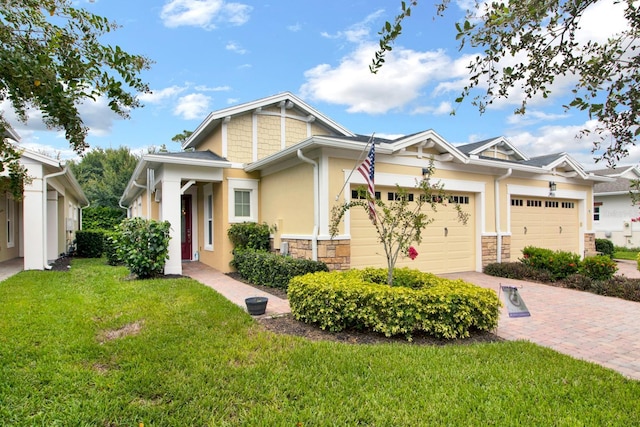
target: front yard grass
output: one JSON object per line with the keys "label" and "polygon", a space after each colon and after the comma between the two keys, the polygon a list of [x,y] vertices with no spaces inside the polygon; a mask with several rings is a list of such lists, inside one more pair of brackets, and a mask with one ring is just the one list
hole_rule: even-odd
{"label": "front yard grass", "polygon": [[640,384],[602,367],[525,342],[511,342],[435,347],[406,344],[354,345],[330,342],[311,342],[301,338],[269,333],[261,329],[245,312],[210,289],[190,279],[127,280],[128,270],[104,265],[104,260],[74,260],[70,272],[23,272],[0,284],[0,425],[144,426],[199,425],[284,425],[295,426],[340,425],[640,425]]}

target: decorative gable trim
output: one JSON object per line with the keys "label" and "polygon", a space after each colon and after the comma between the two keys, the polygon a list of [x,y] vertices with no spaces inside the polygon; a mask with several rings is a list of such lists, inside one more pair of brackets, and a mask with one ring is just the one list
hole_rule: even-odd
{"label": "decorative gable trim", "polygon": [[207,116],[190,136],[183,144],[182,149],[192,148],[191,147],[195,148],[208,134],[225,120],[228,122],[233,116],[250,113],[257,114],[274,114],[264,111],[268,106],[275,106],[287,110],[295,107],[305,113],[299,117],[300,119],[309,123],[315,121],[320,123],[329,128],[339,135],[348,136],[355,136],[355,134],[310,106],[290,92],[283,93],[212,112]]}
{"label": "decorative gable trim", "polygon": [[493,149],[499,149],[504,152],[512,157],[511,161],[525,161],[530,159],[525,154],[520,151],[505,138],[506,137],[499,137],[484,141],[484,143],[478,143],[478,145],[468,152],[468,156],[481,156],[483,152]]}

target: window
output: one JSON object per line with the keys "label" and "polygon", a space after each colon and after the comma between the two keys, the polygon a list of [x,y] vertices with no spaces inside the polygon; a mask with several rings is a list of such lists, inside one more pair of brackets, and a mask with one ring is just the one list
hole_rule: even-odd
{"label": "window", "polygon": [[468,196],[460,196],[452,195],[454,196],[449,196],[449,201],[450,203],[463,204],[469,204],[470,201]]}
{"label": "window", "polygon": [[[545,207],[548,208],[558,208],[559,206],[559,202],[557,201],[551,201],[547,200],[546,202],[545,200]],[[564,206],[564,203],[563,204]]]}
{"label": "window", "polygon": [[250,209],[251,205],[250,200],[251,190],[235,190],[234,197],[234,201],[235,217],[250,217]]}
{"label": "window", "polygon": [[526,206],[529,207],[541,207],[542,205],[542,201],[540,200],[527,200]]}
{"label": "window", "polygon": [[231,223],[248,221],[251,222],[257,222],[258,218],[258,180],[244,179],[228,178],[229,194],[229,220]]}
{"label": "window", "polygon": [[[363,187],[362,189],[354,190],[351,191],[351,198],[352,200],[356,200],[358,199],[362,200],[366,199],[366,191]],[[378,190],[374,194],[374,196],[376,200],[380,200],[381,198],[381,194]]]}
{"label": "window", "polygon": [[595,221],[599,221],[600,219],[600,209],[602,205],[602,202],[596,202],[595,204],[594,202],[593,219]]}
{"label": "window", "polygon": [[[392,201],[399,200],[400,194],[398,193],[392,192],[388,192],[387,196],[387,200],[390,201]],[[414,194],[410,193],[408,193],[406,194],[408,202],[413,202],[414,200]]]}
{"label": "window", "polygon": [[14,247],[15,243],[15,201],[7,196],[6,203],[6,214],[7,236],[7,247]]}
{"label": "window", "polygon": [[569,209],[574,209],[575,207],[575,203],[573,202],[562,202],[562,208]]}
{"label": "window", "polygon": [[213,201],[212,186],[213,185],[209,184],[204,187],[204,228],[205,240],[204,249],[211,251],[213,250]]}
{"label": "window", "polygon": [[523,199],[511,199],[511,206],[518,206],[522,207],[523,205]]}

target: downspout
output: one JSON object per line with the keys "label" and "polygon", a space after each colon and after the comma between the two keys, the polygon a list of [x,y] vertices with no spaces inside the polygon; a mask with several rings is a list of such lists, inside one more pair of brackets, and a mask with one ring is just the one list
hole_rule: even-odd
{"label": "downspout", "polygon": [[297,154],[298,158],[303,161],[310,164],[314,166],[314,223],[312,237],[312,259],[316,262],[318,259],[318,245],[319,211],[320,207],[319,200],[319,189],[318,166],[317,162],[306,157],[302,153],[301,149],[297,149]]}
{"label": "downspout", "polygon": [[86,206],[81,206],[80,209],[79,229],[80,230],[82,230],[83,211],[83,210],[91,205],[91,204],[90,200]]}
{"label": "downspout", "polygon": [[507,172],[503,175],[498,177],[494,180],[494,188],[495,210],[495,224],[497,240],[497,255],[496,262],[501,264],[502,260],[502,233],[500,227],[500,206],[499,183],[500,181],[509,177],[512,173],[512,168],[509,168]]}
{"label": "downspout", "polygon": [[[42,180],[43,180],[43,232],[42,245],[43,243],[43,263],[44,269],[49,270],[52,268],[48,263],[47,250],[47,237],[48,231],[47,224],[48,220],[47,197],[47,180],[59,176],[66,174],[68,170],[68,165],[65,165],[62,171],[49,174],[43,176]],[[60,168],[63,165],[59,164]]]}

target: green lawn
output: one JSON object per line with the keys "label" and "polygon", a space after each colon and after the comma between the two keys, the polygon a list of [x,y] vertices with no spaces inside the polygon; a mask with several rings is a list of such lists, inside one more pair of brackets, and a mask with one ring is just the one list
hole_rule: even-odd
{"label": "green lawn", "polygon": [[0,284],[0,425],[95,426],[213,426],[238,425],[263,426],[374,425],[378,426],[425,425],[524,425],[529,426],[640,425],[640,382],[628,380],[615,372],[524,342],[428,347],[405,344],[361,345],[307,341],[300,338],[275,335],[261,330],[243,310],[197,282],[188,279],[126,280],[127,270],[103,265],[101,260],[75,260],[70,272],[24,272]]}
{"label": "green lawn", "polygon": [[618,251],[614,252],[613,257],[615,259],[633,260],[635,261],[637,259],[638,253],[637,251]]}

